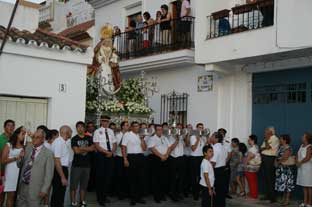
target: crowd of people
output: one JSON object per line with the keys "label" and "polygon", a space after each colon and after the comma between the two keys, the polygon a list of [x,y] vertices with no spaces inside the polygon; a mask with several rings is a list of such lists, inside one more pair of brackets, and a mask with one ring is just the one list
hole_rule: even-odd
{"label": "crowd of people", "polygon": [[[0,206],[37,207],[44,205],[54,207],[64,206],[64,200],[67,187],[70,191],[71,206],[87,207],[86,196],[89,187],[94,185],[98,204],[102,206],[109,205],[111,196],[116,196],[120,199],[130,198],[130,206],[147,203],[143,198],[149,194],[153,195],[154,201],[159,204],[168,198],[174,202],[181,201],[190,195],[197,201],[201,196],[201,206],[206,207],[211,206],[226,207],[226,198],[231,199],[233,195],[254,199],[258,199],[258,169],[263,169],[262,179],[265,199],[276,202],[276,192],[282,192],[282,205],[287,206],[296,184],[303,187],[304,195],[304,202],[299,206],[308,207],[312,206],[312,134],[304,133],[301,146],[296,156],[290,144],[292,139],[287,135],[282,135],[278,138],[273,127],[268,127],[265,131],[264,142],[258,147],[257,136],[250,135],[246,144],[237,138],[228,138],[226,130],[222,128],[211,134],[199,133],[205,130],[203,123],[198,123],[195,129],[190,125],[177,124],[174,128],[180,130],[187,128],[187,134],[177,133],[173,135],[167,132],[173,128],[166,123],[160,124],[149,124],[134,122],[123,122],[118,126],[110,121],[110,117],[102,115],[100,128],[96,129],[93,122],[85,123],[81,121],[76,122],[76,136],[68,125],[61,126],[59,130],[51,130],[42,125],[33,133],[22,126],[15,129],[15,123],[12,119],[4,121],[4,132],[0,136],[1,164],[2,182]],[[31,143],[26,141],[27,136],[31,137]],[[294,172],[296,167],[298,172],[296,178]],[[149,135],[141,132],[150,131]],[[76,200],[78,192],[80,201]]]}
{"label": "crowd of people", "polygon": [[181,44],[186,44],[190,42],[191,34],[191,27],[192,19],[190,16],[191,12],[191,8],[189,0],[183,0],[180,13],[177,19],[175,19],[169,9],[168,5],[162,4],[160,10],[156,12],[155,18],[153,18],[149,12],[144,12],[143,15],[139,14],[133,19],[129,19],[128,25],[125,29],[125,33],[121,33],[120,27],[116,26],[114,28],[114,46],[121,57],[126,55],[131,58],[137,55],[148,54],[148,52],[152,52],[151,48],[154,49],[160,45],[169,47],[172,43],[173,39],[173,30],[176,31],[177,37],[175,37],[177,42]]}

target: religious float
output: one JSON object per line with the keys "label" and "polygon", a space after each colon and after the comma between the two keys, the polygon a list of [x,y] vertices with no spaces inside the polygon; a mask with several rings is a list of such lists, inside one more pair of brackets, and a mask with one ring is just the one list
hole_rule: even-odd
{"label": "religious float", "polygon": [[88,68],[86,107],[86,120],[88,121],[92,120],[99,124],[101,114],[102,115],[109,115],[117,125],[123,121],[136,121],[149,123],[153,121],[152,110],[148,105],[148,94],[157,92],[156,85],[156,80],[150,81],[146,81],[144,72],[143,70],[140,77],[132,78],[122,81],[119,69],[119,59],[113,46],[113,33],[114,35],[113,27],[109,24],[105,24],[101,30],[101,39],[94,49],[94,55],[92,64]]}

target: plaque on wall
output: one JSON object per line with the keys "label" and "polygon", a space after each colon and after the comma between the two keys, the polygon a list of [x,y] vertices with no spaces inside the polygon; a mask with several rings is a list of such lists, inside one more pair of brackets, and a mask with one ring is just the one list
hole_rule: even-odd
{"label": "plaque on wall", "polygon": [[199,76],[198,79],[198,84],[197,82],[198,88],[198,92],[203,92],[212,91],[213,89],[213,75],[205,75],[203,76]]}

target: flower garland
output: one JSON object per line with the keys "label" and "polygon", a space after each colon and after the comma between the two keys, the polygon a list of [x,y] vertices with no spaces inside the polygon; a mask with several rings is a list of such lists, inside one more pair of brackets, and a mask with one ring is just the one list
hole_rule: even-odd
{"label": "flower garland", "polygon": [[110,100],[102,103],[98,103],[97,98],[98,90],[97,88],[98,84],[96,76],[89,76],[87,79],[87,93],[86,108],[87,112],[96,112],[98,108],[104,113],[114,113],[137,114],[152,114],[152,109],[147,106],[144,101],[144,95],[141,93],[140,80],[139,78],[133,78],[124,80],[122,86],[120,90],[116,95],[116,100]]}

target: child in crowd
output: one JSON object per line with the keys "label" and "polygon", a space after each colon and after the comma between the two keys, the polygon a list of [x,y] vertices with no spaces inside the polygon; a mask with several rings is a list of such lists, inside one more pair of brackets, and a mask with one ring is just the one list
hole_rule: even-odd
{"label": "child in crowd", "polygon": [[239,195],[243,197],[246,196],[245,187],[244,169],[244,164],[246,159],[247,147],[244,143],[239,143],[240,161],[240,162],[237,168],[236,179],[237,182],[240,190],[240,194]]}
{"label": "child in crowd", "polygon": [[212,207],[213,196],[215,195],[215,192],[213,188],[214,184],[215,177],[214,176],[214,170],[212,165],[209,160],[213,157],[213,149],[212,145],[207,145],[203,147],[203,150],[204,158],[201,164],[200,171],[200,184],[202,188],[202,197],[201,206],[204,207]]}
{"label": "child in crowd", "polygon": [[231,141],[231,145],[232,149],[230,157],[230,162],[229,162],[231,170],[230,187],[230,193],[235,195],[237,192],[237,184],[238,184],[236,180],[237,170],[241,160],[240,161],[241,156],[240,156],[241,154],[239,150],[239,143],[240,143],[238,138],[233,138]]}

